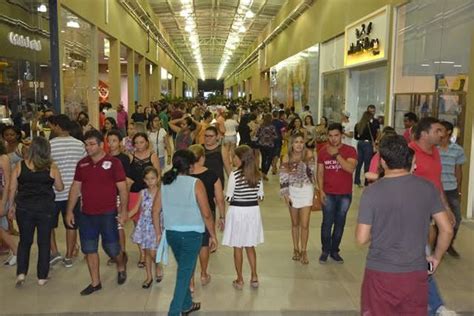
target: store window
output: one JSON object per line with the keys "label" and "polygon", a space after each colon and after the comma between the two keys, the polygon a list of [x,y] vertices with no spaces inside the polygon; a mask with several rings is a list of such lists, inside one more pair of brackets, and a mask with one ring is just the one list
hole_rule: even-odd
{"label": "store window", "polygon": [[[92,51],[91,47],[98,47],[93,42],[95,39],[92,34],[92,30],[91,25],[74,14],[61,6],[60,13],[60,21],[59,25],[60,33],[60,42],[62,74],[62,86],[64,105],[63,112],[74,120],[81,111],[88,112],[87,103],[93,101],[89,98],[93,95],[93,89],[99,84],[94,81],[94,73],[97,73],[97,64],[93,65],[91,61],[92,55],[98,53]],[[99,94],[106,99],[108,92],[108,87],[99,85]],[[101,65],[101,60],[104,64],[108,55],[102,52],[99,56],[99,65]],[[106,67],[102,71],[107,72]]]}
{"label": "store window", "polygon": [[15,118],[21,119],[20,112],[28,120],[36,109],[53,106],[50,102],[52,93],[49,30],[49,11],[47,5],[48,1],[0,1],[0,12],[8,12],[8,17],[0,15],[0,120],[5,123],[12,123],[7,119],[12,112]]}
{"label": "store window", "polygon": [[323,83],[324,89],[322,97],[323,109],[322,115],[326,117],[329,122],[341,122],[341,117],[342,113],[345,109],[345,84],[346,76],[344,71],[338,71],[334,72],[323,74]]}
{"label": "store window", "polygon": [[397,12],[397,21],[395,42],[396,46],[394,70],[394,117],[395,125],[398,131],[403,131],[403,114],[409,111],[415,112],[419,117],[428,116],[433,116],[452,122],[457,128],[459,141],[461,141],[466,103],[466,94],[468,87],[468,71],[470,64],[470,51],[472,43],[469,36],[474,28],[474,1],[454,0],[414,0],[400,7]]}
{"label": "store window", "polygon": [[295,107],[296,112],[302,112],[304,106],[309,105],[314,117],[317,112],[319,81],[319,45],[317,44],[279,63],[270,70],[270,78],[271,100],[273,104],[283,104],[287,107]]}

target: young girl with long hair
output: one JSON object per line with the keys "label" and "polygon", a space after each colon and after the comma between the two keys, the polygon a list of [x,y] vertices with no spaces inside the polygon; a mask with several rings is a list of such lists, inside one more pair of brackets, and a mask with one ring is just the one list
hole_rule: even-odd
{"label": "young girl with long hair", "polygon": [[305,148],[304,135],[297,134],[290,137],[290,141],[287,155],[283,157],[280,172],[280,191],[290,212],[292,228],[292,235],[294,250],[292,260],[299,261],[304,264],[308,264],[309,262],[306,250],[308,241],[311,208],[315,191],[313,187],[316,165],[312,151]]}
{"label": "young girl with long hair", "polygon": [[145,182],[147,187],[140,191],[139,201],[135,207],[138,210],[141,206],[141,214],[132,236],[133,242],[138,244],[145,253],[145,258],[146,278],[142,285],[142,288],[146,289],[150,287],[153,281],[152,267],[155,266],[156,271],[156,282],[161,282],[162,278],[162,273],[156,263],[154,263],[156,256],[156,250],[158,247],[156,235],[152,219],[152,207],[155,196],[158,191],[158,184],[160,180],[160,176],[157,169],[150,166],[145,168],[143,173]]}
{"label": "young girl with long hair", "polygon": [[226,198],[230,205],[226,217],[223,240],[222,244],[233,247],[234,251],[234,261],[237,277],[232,283],[235,288],[241,290],[244,284],[242,272],[243,254],[243,248],[245,248],[251,271],[251,276],[250,283],[253,288],[257,288],[259,284],[257,273],[257,264],[255,247],[264,241],[262,222],[259,204],[259,200],[262,200],[264,195],[263,188],[263,184],[256,160],[252,150],[248,145],[241,145],[235,149],[234,165],[238,168],[230,174],[227,187]]}

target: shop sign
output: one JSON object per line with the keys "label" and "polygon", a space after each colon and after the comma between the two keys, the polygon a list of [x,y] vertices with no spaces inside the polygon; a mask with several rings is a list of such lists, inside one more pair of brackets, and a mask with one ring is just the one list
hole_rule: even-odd
{"label": "shop sign", "polygon": [[344,63],[345,67],[351,67],[364,65],[375,62],[386,60],[389,47],[388,45],[389,23],[389,16],[390,6],[386,6],[345,27],[345,37],[344,44],[345,48],[344,59]]}
{"label": "shop sign", "polygon": [[347,54],[350,55],[361,53],[371,53],[374,55],[378,55],[380,52],[379,47],[380,49],[380,42],[379,38],[371,38],[371,32],[373,28],[373,23],[369,22],[367,25],[363,23],[360,28],[355,28],[355,34],[357,39],[355,43],[351,43]]}
{"label": "shop sign", "polygon": [[42,49],[41,41],[40,40],[32,39],[28,36],[21,35],[13,32],[9,32],[8,37],[9,41],[12,45],[26,48],[37,51],[41,51]]}

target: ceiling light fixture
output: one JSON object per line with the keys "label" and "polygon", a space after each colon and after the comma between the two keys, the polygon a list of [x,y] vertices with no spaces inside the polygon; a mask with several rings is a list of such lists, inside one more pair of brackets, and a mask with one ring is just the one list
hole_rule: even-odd
{"label": "ceiling light fixture", "polygon": [[253,0],[241,0],[232,24],[230,28],[230,32],[225,43],[220,65],[218,69],[217,76],[217,81],[221,78],[227,65],[229,64],[234,51],[238,47],[241,40],[240,33],[244,33],[248,30],[244,25],[247,19],[251,19],[255,17],[255,15],[250,9],[251,5],[252,7]]}
{"label": "ceiling light fixture", "polygon": [[428,67],[431,65],[429,64],[421,64],[422,67]]}
{"label": "ceiling light fixture", "polygon": [[47,8],[45,4],[40,4],[42,5],[38,6],[37,11],[42,13],[46,13],[47,12]]}
{"label": "ceiling light fixture", "polygon": [[193,5],[191,0],[181,0],[182,6],[183,4],[180,14],[184,19],[185,24],[184,29],[188,34],[189,46],[191,55],[193,56],[199,72],[199,74],[202,80],[205,80],[205,76],[203,67],[202,62],[202,58],[200,50],[199,36],[196,30],[197,26],[195,19]]}
{"label": "ceiling light fixture", "polygon": [[460,68],[463,66],[459,64],[455,64],[455,65],[452,66],[456,68]]}
{"label": "ceiling light fixture", "polygon": [[78,22],[74,20],[69,20],[66,25],[67,27],[72,28],[80,28],[80,26]]}

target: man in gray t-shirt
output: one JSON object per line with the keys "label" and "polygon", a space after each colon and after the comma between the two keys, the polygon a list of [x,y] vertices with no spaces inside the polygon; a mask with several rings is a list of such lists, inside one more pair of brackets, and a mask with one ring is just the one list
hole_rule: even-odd
{"label": "man in gray t-shirt", "polygon": [[[356,237],[360,244],[370,243],[362,289],[361,314],[368,315],[390,315],[410,313],[410,315],[426,315],[428,302],[428,282],[427,261],[433,265],[432,274],[437,267],[450,242],[452,235],[452,229],[440,198],[439,191],[429,181],[409,173],[413,155],[402,136],[391,136],[383,139],[380,145],[381,164],[385,171],[385,177],[367,188],[361,197]],[[425,254],[430,218],[434,219],[440,231],[434,257],[426,258]]]}

